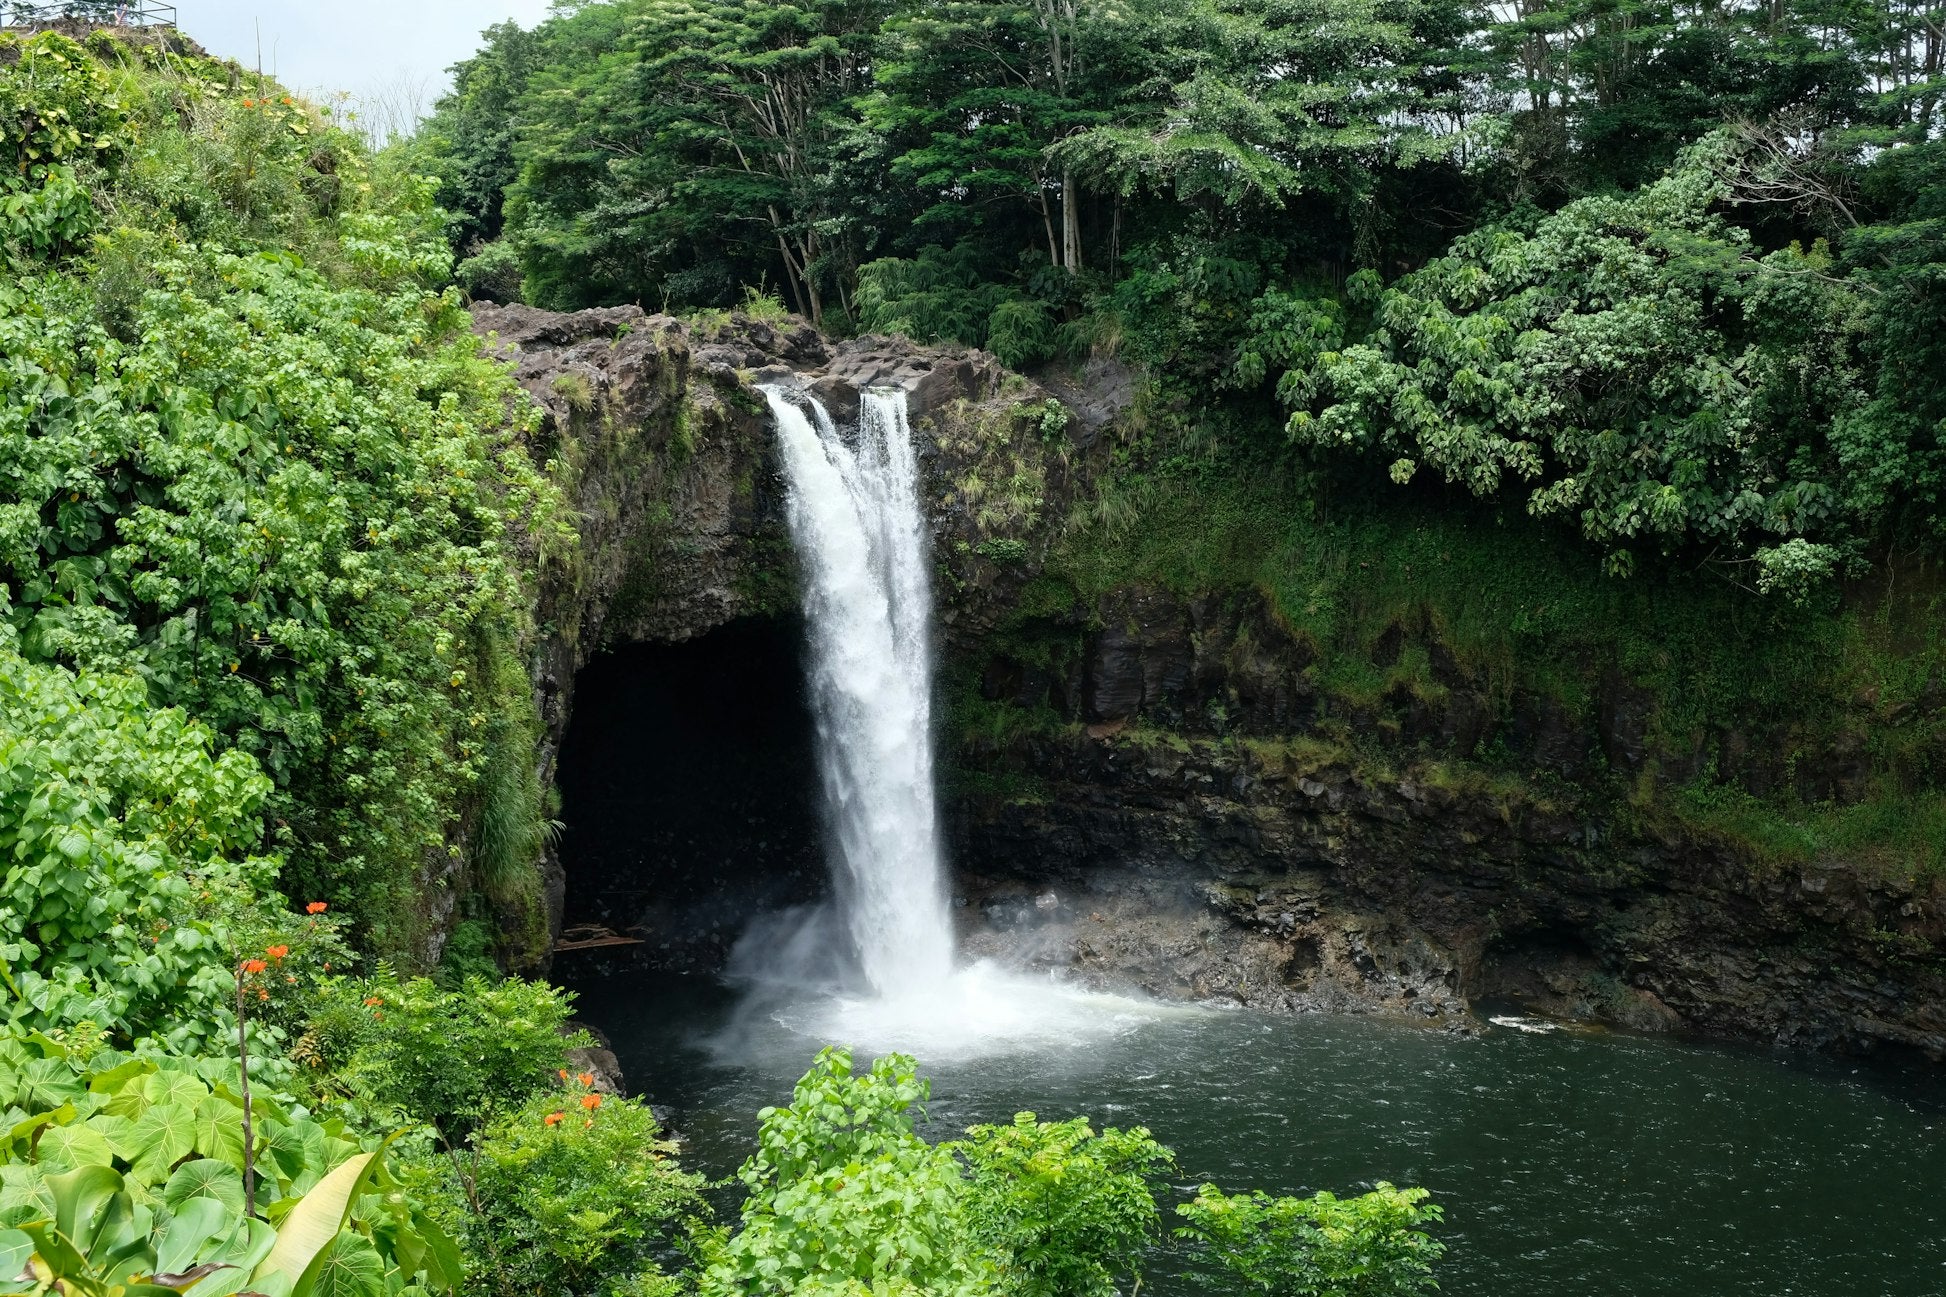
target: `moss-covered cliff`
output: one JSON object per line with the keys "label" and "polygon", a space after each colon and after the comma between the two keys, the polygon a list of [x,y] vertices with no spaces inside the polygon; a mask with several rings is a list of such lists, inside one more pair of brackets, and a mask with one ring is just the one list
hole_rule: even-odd
{"label": "moss-covered cliff", "polygon": [[[892,381],[910,391],[931,485],[950,722],[944,739],[966,938],[974,949],[1029,958],[1099,980],[1282,1007],[1346,1006],[1459,1022],[1481,998],[1508,997],[1581,1018],[1852,1047],[1945,1047],[1946,809],[1936,783],[1946,744],[1936,572],[1895,558],[1828,607],[1806,609],[1753,595],[1708,572],[1612,578],[1523,519],[1337,493],[1280,465],[1183,451],[1184,412],[1161,407],[1136,375],[1107,364],[1030,383],[981,356],[868,338],[834,345],[795,321],[729,317],[698,326],[625,308],[565,316],[486,306],[475,312],[543,406],[586,542],[572,574],[545,594],[535,676],[543,703],[543,779],[550,777],[578,669],[601,644],[682,641],[739,617],[788,615],[796,598],[757,382],[797,376],[843,418],[858,387]],[[556,915],[563,878],[550,861]]]}

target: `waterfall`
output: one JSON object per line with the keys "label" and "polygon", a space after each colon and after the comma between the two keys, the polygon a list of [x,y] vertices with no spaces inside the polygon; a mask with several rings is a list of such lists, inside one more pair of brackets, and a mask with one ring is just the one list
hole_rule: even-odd
{"label": "waterfall", "polygon": [[920,509],[916,465],[903,392],[865,391],[856,438],[848,444],[820,404],[807,398],[808,411],[783,389],[762,388],[775,420],[788,485],[787,518],[803,571],[803,602],[809,630],[809,683],[840,911],[867,983],[879,997],[928,991],[945,983],[953,970],[951,924],[942,883],[935,805],[931,725],[931,657],[928,534]]}

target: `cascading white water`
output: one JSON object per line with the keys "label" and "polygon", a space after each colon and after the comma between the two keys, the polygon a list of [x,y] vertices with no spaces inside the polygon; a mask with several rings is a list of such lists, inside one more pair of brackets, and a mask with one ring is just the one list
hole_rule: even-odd
{"label": "cascading white water", "polygon": [[804,603],[810,638],[810,689],[842,916],[869,987],[880,997],[922,994],[947,982],[953,966],[951,923],[942,884],[933,784],[928,534],[919,507],[916,464],[903,392],[865,392],[856,443],[848,444],[820,404],[807,398],[809,414],[782,388],[762,388],[776,423],[788,489],[787,519],[804,571]]}

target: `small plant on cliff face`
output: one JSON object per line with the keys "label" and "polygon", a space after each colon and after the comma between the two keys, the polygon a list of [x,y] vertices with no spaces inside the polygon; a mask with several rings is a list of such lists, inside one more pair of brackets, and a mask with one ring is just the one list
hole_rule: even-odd
{"label": "small plant on cliff face", "polygon": [[560,375],[553,381],[552,388],[575,411],[585,413],[592,408],[594,401],[594,391],[590,381],[586,375],[578,372],[568,372]]}

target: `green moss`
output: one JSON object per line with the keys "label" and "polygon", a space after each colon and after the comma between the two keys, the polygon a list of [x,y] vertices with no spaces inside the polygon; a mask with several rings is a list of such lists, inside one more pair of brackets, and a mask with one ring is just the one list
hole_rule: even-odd
{"label": "green moss", "polygon": [[[1743,844],[1760,861],[1848,858],[1896,875],[1946,869],[1946,816],[1930,791],[1946,773],[1946,716],[1927,697],[1946,668],[1939,573],[1908,562],[1895,579],[1885,570],[1820,608],[1752,595],[1719,571],[1674,569],[1614,579],[1563,534],[1523,517],[1438,496],[1370,498],[1354,488],[1306,482],[1290,465],[1202,461],[1152,473],[1121,472],[1073,511],[1040,577],[1025,591],[1017,620],[995,638],[1017,657],[1032,649],[1048,617],[1072,617],[1114,590],[1151,585],[1187,598],[1223,591],[1254,591],[1317,659],[1311,670],[1325,717],[1365,715],[1368,725],[1398,728],[1383,706],[1401,691],[1435,706],[1450,693],[1442,672],[1455,671],[1491,702],[1496,733],[1504,733],[1521,695],[1538,697],[1589,727],[1618,683],[1644,699],[1651,769],[1631,787],[1616,781],[1615,802]],[[1792,787],[1800,768],[1775,754],[1795,750],[1804,769],[1849,740],[1869,773],[1869,786],[1853,805],[1798,806]],[[1389,630],[1400,642],[1390,664],[1375,650]],[[1760,798],[1744,784],[1780,790]],[[1463,761],[1474,753],[1428,754]]]}

